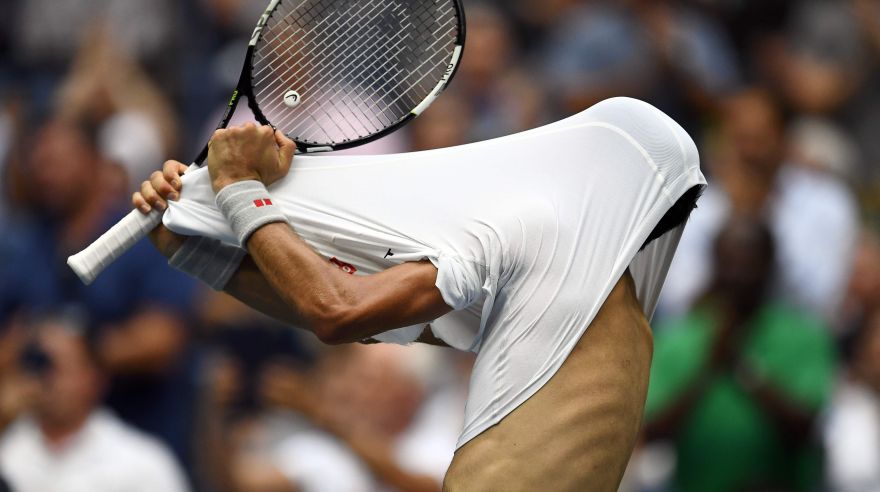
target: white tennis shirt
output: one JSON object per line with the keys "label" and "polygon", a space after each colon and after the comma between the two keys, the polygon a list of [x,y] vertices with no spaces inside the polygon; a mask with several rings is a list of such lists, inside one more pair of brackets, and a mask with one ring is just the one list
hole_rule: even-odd
{"label": "white tennis shirt", "polygon": [[[438,267],[437,287],[453,311],[430,324],[435,335],[453,347],[478,353],[469,391],[460,446],[494,424],[539,390],[556,372],[597,313],[618,279],[630,267],[645,314],[651,316],[682,229],[672,230],[639,253],[639,249],[664,214],[692,186],[705,185],[695,144],[679,125],[655,108],[635,99],[614,98],[555,124],[493,140],[446,149],[381,156],[297,156],[289,176],[269,188],[274,200],[283,209],[297,233],[321,255],[358,274],[370,274],[407,261],[429,259]],[[170,229],[183,234],[209,236],[235,245],[235,237],[217,208],[206,168],[185,175],[181,201],[171,205],[163,220]],[[423,329],[423,325],[391,331],[376,338],[395,343],[412,343]]]}

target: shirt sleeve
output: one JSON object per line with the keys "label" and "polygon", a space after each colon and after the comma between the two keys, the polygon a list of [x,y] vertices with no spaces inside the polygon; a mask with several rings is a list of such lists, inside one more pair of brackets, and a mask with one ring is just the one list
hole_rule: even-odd
{"label": "shirt sleeve", "polygon": [[477,301],[483,295],[486,273],[483,267],[473,262],[466,261],[454,256],[442,255],[432,261],[438,270],[437,278],[435,284],[447,305],[456,310],[462,310]]}

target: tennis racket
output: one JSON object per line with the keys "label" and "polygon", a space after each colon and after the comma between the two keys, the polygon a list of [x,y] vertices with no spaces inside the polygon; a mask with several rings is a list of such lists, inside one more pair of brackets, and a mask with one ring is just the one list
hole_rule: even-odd
{"label": "tennis racket", "polygon": [[[345,149],[370,142],[394,131],[422,113],[445,88],[456,72],[465,40],[465,16],[459,0],[272,0],[258,22],[249,43],[244,68],[218,128],[226,128],[242,97],[246,98],[250,109],[259,123],[272,125],[297,143],[298,152],[309,153]],[[68,264],[85,284],[90,284],[99,273],[161,222],[162,213],[155,210],[146,215],[134,210],[86,249],[68,259]],[[207,144],[190,168],[203,165],[208,153]]]}

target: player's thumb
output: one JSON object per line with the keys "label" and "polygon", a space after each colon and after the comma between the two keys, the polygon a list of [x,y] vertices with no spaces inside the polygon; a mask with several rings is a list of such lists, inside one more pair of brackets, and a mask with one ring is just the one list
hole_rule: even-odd
{"label": "player's thumb", "polygon": [[296,150],[296,144],[279,130],[276,130],[274,136],[279,149],[279,161],[282,166],[289,166],[291,163]]}

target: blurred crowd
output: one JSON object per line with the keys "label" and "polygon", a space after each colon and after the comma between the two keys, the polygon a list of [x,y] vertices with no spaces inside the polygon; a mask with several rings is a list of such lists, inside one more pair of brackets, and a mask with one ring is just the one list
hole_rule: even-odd
{"label": "blurred crowd", "polygon": [[[210,134],[238,77],[246,43],[265,0],[6,0],[0,22],[0,491],[196,491],[219,492],[438,490],[461,426],[471,356],[441,349],[385,346],[321,347],[312,337],[279,325],[171,270],[147,243],[140,244],[86,289],[63,263],[126,212],[131,191],[166,158],[191,159]],[[645,418],[645,430],[621,489],[632,492],[879,491],[880,487],[880,137],[880,0],[465,0],[469,38],[460,71],[450,89],[421,117],[402,131],[353,152],[389,153],[451,146],[510,134],[561,119],[608,97],[624,95],[649,101],[681,123],[698,144],[710,185],[687,227],[654,320],[655,352]]]}

